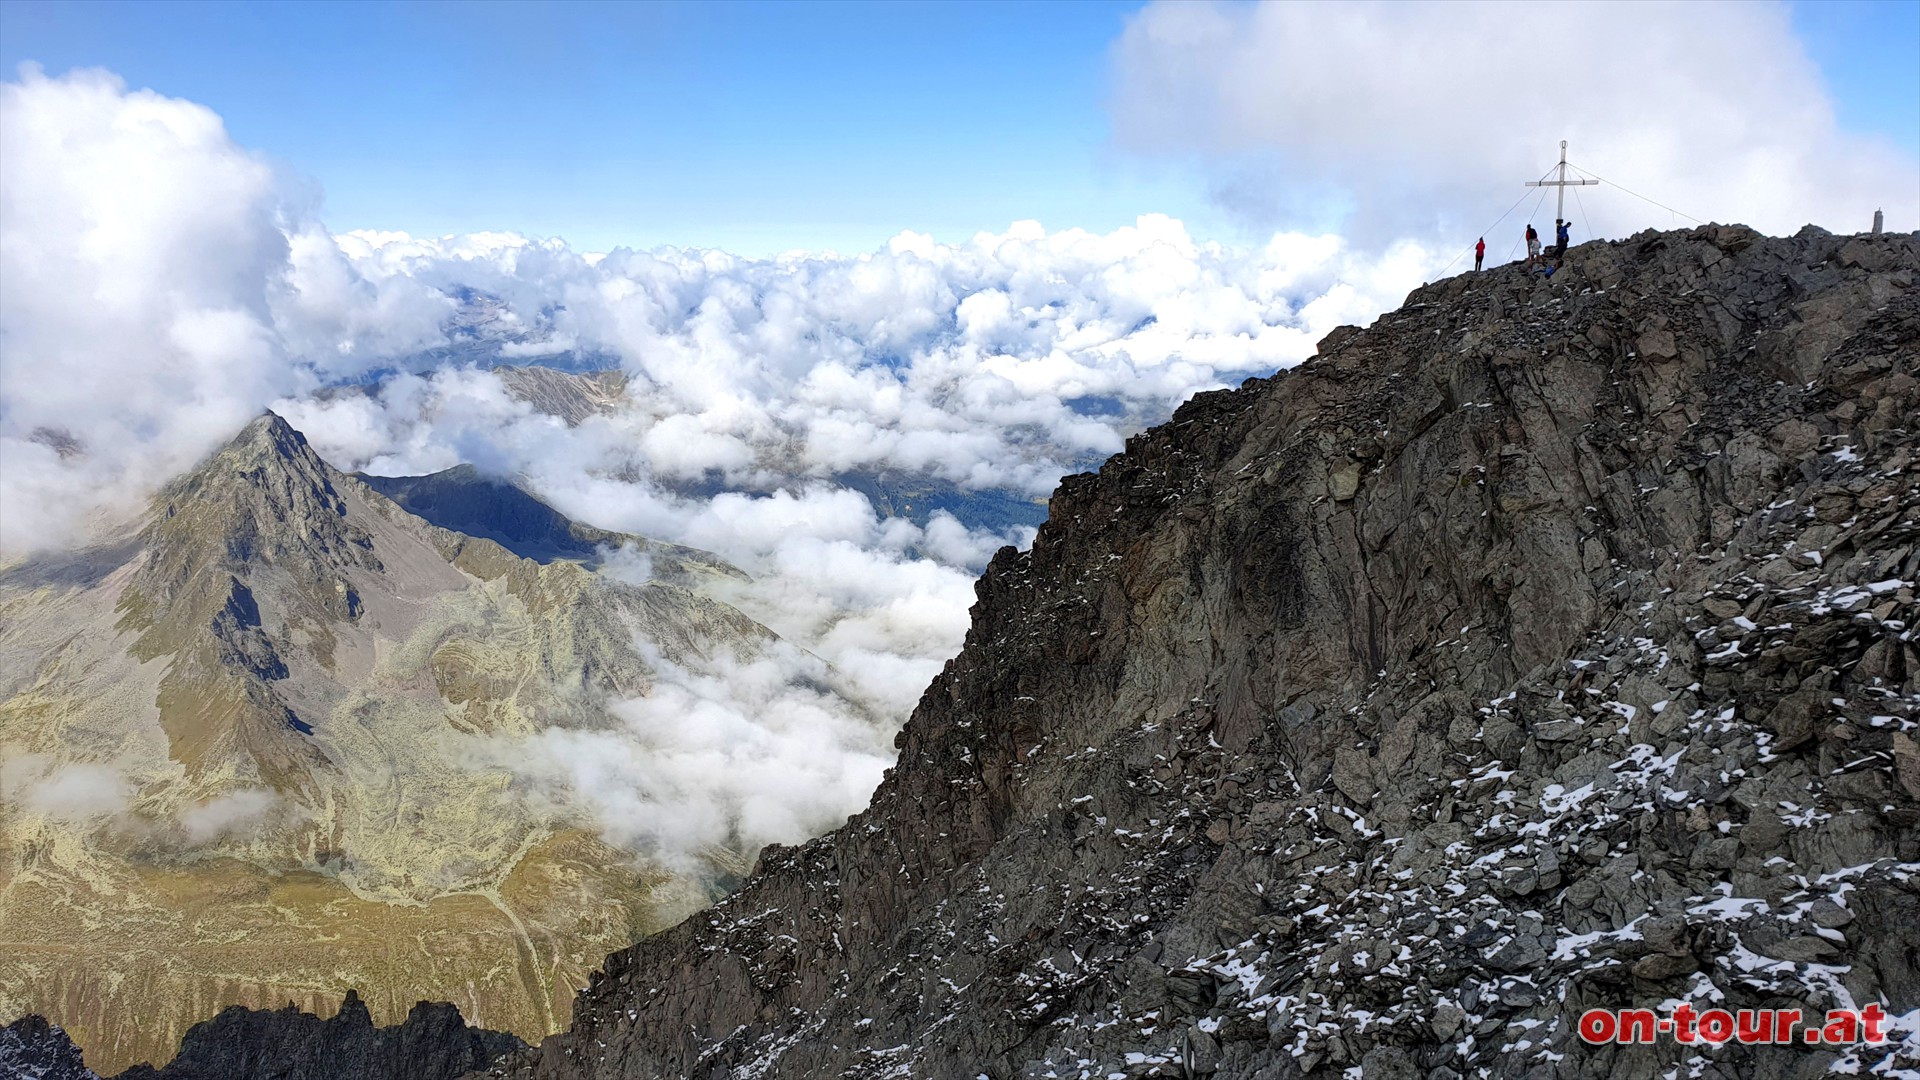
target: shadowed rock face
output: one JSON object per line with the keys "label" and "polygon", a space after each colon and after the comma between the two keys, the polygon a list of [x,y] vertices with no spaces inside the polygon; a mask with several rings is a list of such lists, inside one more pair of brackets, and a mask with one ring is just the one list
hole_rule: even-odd
{"label": "shadowed rock face", "polygon": [[535,497],[506,482],[484,477],[470,465],[462,465],[424,476],[385,477],[361,474],[357,478],[411,513],[439,527],[495,541],[521,557],[547,563],[557,558],[592,559],[597,545],[609,542],[594,535],[595,531],[572,522]]}
{"label": "shadowed rock face", "polygon": [[397,1080],[449,1080],[526,1045],[510,1034],[467,1027],[455,1005],[419,1001],[402,1024],[377,1029],[356,993],[349,991],[337,1014],[325,1021],[291,1007],[266,1012],[235,1006],[188,1030],[177,1056],[162,1070],[141,1064],[120,1074],[117,1080]]}
{"label": "shadowed rock face", "polygon": [[1573,1022],[1589,1006],[1831,1007],[1880,1001],[1894,1015],[1920,1008],[1920,795],[1915,583],[1920,577],[1920,264],[1914,236],[1765,238],[1734,226],[1573,248],[1551,282],[1509,268],[1425,285],[1369,329],[1339,331],[1301,368],[1196,398],[1099,469],[1064,481],[1030,553],[1002,550],[983,576],[965,649],[930,686],[899,740],[902,754],[866,813],[802,848],[767,850],[746,885],[718,906],[610,958],[575,1004],[573,1028],[486,1074],[515,1078],[1217,1076],[1663,1075],[1795,1076],[1832,1068],[1920,1068],[1914,1034],[1898,1047],[1583,1046]]}
{"label": "shadowed rock face", "polygon": [[596,528],[574,522],[516,484],[484,475],[470,465],[460,465],[431,475],[390,477],[356,474],[356,478],[410,513],[437,527],[493,541],[517,556],[545,564],[564,558],[595,566],[604,551],[629,546],[648,555],[655,579],[681,584],[697,581],[701,574],[742,579],[745,574],[708,552]]}

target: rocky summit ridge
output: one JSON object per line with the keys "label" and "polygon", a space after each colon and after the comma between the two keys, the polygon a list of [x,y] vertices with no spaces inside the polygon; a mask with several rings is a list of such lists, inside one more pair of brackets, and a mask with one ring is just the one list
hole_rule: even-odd
{"label": "rocky summit ridge", "polygon": [[[1367,329],[1341,328],[1298,368],[1194,399],[1093,473],[1066,478],[1030,551],[1001,550],[981,580],[966,646],[926,690],[869,810],[815,842],[765,851],[745,885],[718,905],[609,958],[574,1004],[572,1028],[484,1074],[521,1080],[662,1077],[1121,1077],[1804,1076],[1840,1071],[1911,1075],[1920,1064],[1920,664],[1914,633],[1920,562],[1920,237],[1762,236],[1736,225],[1581,244],[1549,280],[1512,267],[1433,282]],[[1583,1045],[1574,1023],[1587,1007],[1672,1007],[1883,1007],[1899,1019],[1881,1046]]]}

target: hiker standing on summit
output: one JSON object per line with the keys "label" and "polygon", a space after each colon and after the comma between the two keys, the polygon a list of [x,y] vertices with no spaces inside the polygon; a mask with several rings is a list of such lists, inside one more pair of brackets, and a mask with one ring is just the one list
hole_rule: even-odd
{"label": "hiker standing on summit", "polygon": [[1540,257],[1541,249],[1538,233],[1530,223],[1526,230],[1527,265],[1530,270],[1536,266]]}
{"label": "hiker standing on summit", "polygon": [[1553,256],[1556,266],[1562,260],[1569,243],[1570,233],[1570,222],[1556,220],[1556,242]]}
{"label": "hiker standing on summit", "polygon": [[1474,270],[1477,272],[1481,271],[1486,247],[1483,236],[1477,242],[1474,249],[1475,250],[1476,258]]}

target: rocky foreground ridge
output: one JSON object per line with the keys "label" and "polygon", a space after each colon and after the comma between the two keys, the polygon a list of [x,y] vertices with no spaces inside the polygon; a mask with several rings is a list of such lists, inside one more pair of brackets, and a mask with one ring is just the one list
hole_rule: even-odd
{"label": "rocky foreground ridge", "polygon": [[[292,1005],[272,1011],[233,1006],[188,1030],[177,1053],[162,1069],[142,1064],[120,1073],[114,1080],[451,1080],[526,1044],[511,1034],[467,1026],[456,1005],[418,1001],[401,1024],[375,1028],[369,1010],[356,993],[348,991],[336,1014],[325,1021]],[[0,1076],[13,1080],[100,1080],[65,1031],[34,1014],[0,1029]]]}
{"label": "rocky foreground ridge", "polygon": [[[792,1077],[1803,1076],[1848,1069],[1884,1074],[1920,1068],[1920,666],[1914,631],[1920,562],[1920,259],[1915,236],[1764,238],[1745,228],[1712,226],[1575,247],[1551,281],[1509,267],[1426,285],[1370,328],[1337,330],[1302,367],[1194,400],[1093,473],[1064,480],[1031,552],[1001,551],[981,581],[966,648],[928,688],[869,811],[804,847],[766,851],[748,883],[718,906],[610,958],[575,1003],[571,1030],[485,1074],[511,1078]],[[1588,1006],[1670,1008],[1682,1001],[1733,1008],[1882,1005],[1897,1018],[1892,1044],[1878,1047],[1584,1046],[1574,1022]]]}
{"label": "rocky foreground ridge", "polygon": [[441,1080],[449,1080],[526,1044],[511,1034],[467,1026],[456,1006],[445,1002],[417,1002],[402,1023],[376,1028],[366,1005],[350,990],[335,1015],[325,1021],[292,1006],[270,1011],[233,1006],[189,1030],[176,1057],[161,1069],[140,1065],[121,1073],[115,1080]]}

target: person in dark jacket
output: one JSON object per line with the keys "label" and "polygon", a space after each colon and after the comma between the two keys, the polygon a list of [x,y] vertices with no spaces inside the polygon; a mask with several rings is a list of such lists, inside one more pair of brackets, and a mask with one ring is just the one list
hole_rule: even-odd
{"label": "person in dark jacket", "polygon": [[1554,252],[1554,260],[1557,265],[1564,256],[1569,243],[1570,233],[1570,223],[1556,219],[1556,240]]}
{"label": "person in dark jacket", "polygon": [[1486,246],[1483,236],[1477,242],[1474,249],[1476,255],[1475,268],[1476,273],[1482,269]]}

